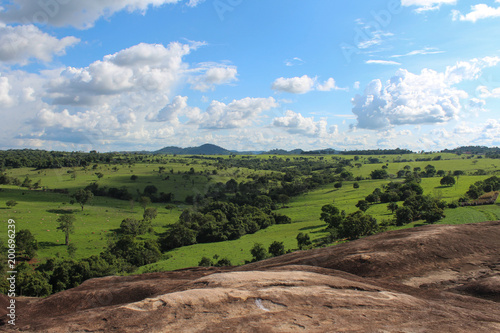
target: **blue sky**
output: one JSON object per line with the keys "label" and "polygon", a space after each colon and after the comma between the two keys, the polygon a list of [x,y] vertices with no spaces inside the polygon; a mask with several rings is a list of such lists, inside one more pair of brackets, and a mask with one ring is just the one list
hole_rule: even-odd
{"label": "blue sky", "polygon": [[500,0],[463,1],[459,0],[314,1],[282,0],[269,1],[249,0],[13,0],[0,2],[0,110],[3,120],[0,124],[0,149],[29,148],[64,150],[153,150],[172,145],[184,147],[210,143],[237,150],[301,149],[324,149],[406,148],[429,151],[465,145],[500,146],[500,45],[497,35],[500,30]]}

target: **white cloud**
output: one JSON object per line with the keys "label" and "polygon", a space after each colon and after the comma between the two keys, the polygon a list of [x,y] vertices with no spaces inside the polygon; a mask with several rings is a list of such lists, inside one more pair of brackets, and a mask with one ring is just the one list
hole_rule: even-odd
{"label": "white cloud", "polygon": [[476,90],[476,94],[481,98],[500,98],[500,88],[495,88],[490,90],[488,87],[484,86],[478,86]]}
{"label": "white cloud", "polygon": [[200,4],[206,1],[204,0],[189,0],[188,4],[186,5],[189,7],[195,7]]}
{"label": "white cloud", "polygon": [[444,123],[457,118],[462,108],[461,100],[468,97],[467,93],[452,86],[466,80],[474,80],[479,78],[482,69],[497,65],[500,61],[499,57],[486,57],[481,59],[473,59],[467,62],[460,62],[453,66],[448,66],[443,74],[426,68],[419,74],[414,74],[404,70],[397,71],[395,76],[384,84],[379,80],[374,80],[366,87],[364,95],[358,95],[352,100],[353,106],[352,112],[357,116],[358,123],[356,127],[371,129],[383,129],[398,125]]}
{"label": "white cloud", "polygon": [[438,10],[441,6],[442,5],[455,5],[457,2],[457,0],[402,0],[400,5],[407,7],[413,6],[418,7],[415,11],[418,12],[423,12],[433,10]]}
{"label": "white cloud", "polygon": [[214,90],[216,85],[229,84],[233,82],[237,81],[237,68],[233,66],[222,66],[219,64],[203,64],[203,68],[198,69],[198,71],[204,71],[204,74],[192,78],[191,82],[192,84],[191,89],[198,90],[204,92],[208,90]]}
{"label": "white cloud", "polygon": [[444,75],[425,69],[419,76],[404,70],[400,70],[384,86],[380,80],[374,80],[367,87],[363,96],[357,95],[353,100],[353,112],[357,117],[358,122],[357,126],[361,128],[376,129],[383,129],[394,125],[417,124],[445,122],[457,117],[461,108],[460,99],[468,97],[465,92],[448,87],[444,82]]}
{"label": "white cloud", "polygon": [[[29,22],[35,24],[48,24],[59,27],[66,26],[72,26],[79,29],[86,29],[91,28],[98,19],[102,17],[108,18],[117,12],[125,10],[129,12],[133,12],[138,11],[143,13],[147,11],[149,7],[158,7],[167,4],[176,4],[183,0],[124,0],[120,1],[114,0],[96,0],[76,1],[62,0],[44,1],[22,0],[12,0],[9,5],[5,6],[3,11],[0,11],[0,20],[9,23],[20,23]],[[187,5],[193,7],[204,1],[196,0],[190,0]]]}
{"label": "white cloud", "polygon": [[66,37],[60,40],[41,31],[33,25],[23,25],[19,26],[0,26],[0,62],[11,64],[27,65],[33,59],[40,60],[46,62],[51,62],[54,55],[64,55],[67,48],[77,44],[80,40],[74,37]]}
{"label": "white cloud", "polygon": [[411,56],[419,55],[423,55],[440,54],[445,52],[443,51],[441,51],[435,48],[427,47],[423,49],[415,50],[411,51],[405,54],[399,55],[392,55],[391,58],[395,58]]}
{"label": "white cloud", "polygon": [[473,80],[478,79],[481,73],[482,69],[495,66],[500,62],[500,57],[485,57],[480,59],[476,58],[469,61],[462,61],[458,62],[455,66],[450,66],[446,68],[445,75],[445,81],[451,84],[455,84],[460,82],[464,80]]}
{"label": "white cloud", "polygon": [[180,114],[189,112],[189,108],[187,102],[188,97],[176,96],[171,103],[166,106],[162,109],[156,114],[151,113],[147,118],[148,121],[157,122],[169,122],[177,126],[179,122],[178,117]]}
{"label": "white cloud", "polygon": [[387,65],[400,65],[402,64],[394,61],[378,60],[368,60],[364,63],[369,64]]}
{"label": "white cloud", "polygon": [[294,111],[288,110],[283,117],[278,117],[273,120],[273,126],[277,127],[284,128],[291,134],[299,134],[309,136],[314,136],[323,137],[329,134],[338,134],[338,127],[334,126],[328,130],[326,120],[321,120],[316,122],[313,117],[304,117],[299,113],[295,113]]}
{"label": "white cloud", "polygon": [[278,106],[274,98],[248,98],[250,97],[239,100],[234,100],[228,104],[218,101],[212,101],[205,113],[196,108],[191,110],[190,114],[187,115],[190,119],[189,124],[194,124],[203,129],[226,129],[241,128],[249,126],[253,124],[261,113],[269,110]]}
{"label": "white cloud", "polygon": [[140,44],[107,56],[101,61],[97,61],[84,68],[69,67],[55,74],[49,84],[49,88],[54,104],[71,105],[93,105],[105,102],[109,102],[111,98],[116,97],[122,99],[129,95],[158,93],[162,95],[167,96],[184,75],[188,67],[182,58],[193,50],[190,46],[178,43],[170,43],[167,48],[162,45]]}
{"label": "white cloud", "polygon": [[[485,4],[479,4],[471,6],[471,11],[465,15],[461,14],[458,10],[453,10],[453,20],[456,21],[456,20],[472,22],[474,23],[479,20],[483,19],[490,18],[500,17],[500,7],[496,8],[491,7]],[[494,1],[497,3],[500,1]]]}
{"label": "white cloud", "polygon": [[327,80],[322,84],[318,84],[316,88],[319,91],[326,91],[339,90],[343,90],[343,89],[338,87],[336,84],[335,80],[332,78],[330,78]]}
{"label": "white cloud", "polygon": [[305,75],[301,77],[287,78],[283,78],[283,77],[276,79],[272,85],[272,89],[281,92],[286,92],[296,94],[304,94],[313,90],[315,83],[315,79]]}
{"label": "white cloud", "polygon": [[295,57],[293,59],[289,59],[285,60],[285,65],[289,67],[297,66],[299,65],[303,65],[305,63],[301,58]]}
{"label": "white cloud", "polygon": [[272,89],[279,92],[285,92],[295,94],[304,94],[314,90],[323,91],[342,90],[346,90],[343,88],[339,88],[333,78],[330,78],[322,83],[317,83],[317,78],[311,78],[305,75],[301,77],[287,78],[283,78],[283,77],[276,79],[272,85]]}
{"label": "white cloud", "polygon": [[1,104],[5,107],[6,107],[10,106],[13,102],[13,100],[9,94],[10,90],[11,90],[11,86],[7,77],[0,77],[0,104]]}

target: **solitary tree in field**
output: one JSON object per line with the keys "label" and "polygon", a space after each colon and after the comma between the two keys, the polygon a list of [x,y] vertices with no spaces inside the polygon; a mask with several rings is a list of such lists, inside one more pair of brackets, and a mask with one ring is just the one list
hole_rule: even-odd
{"label": "solitary tree in field", "polygon": [[17,205],[17,202],[14,200],[10,200],[6,202],[7,207],[11,208]]}
{"label": "solitary tree in field", "polygon": [[389,211],[390,210],[394,215],[394,213],[399,207],[397,203],[395,202],[390,202],[387,207]]}
{"label": "solitary tree in field", "polygon": [[451,186],[455,185],[455,177],[454,177],[451,175],[446,175],[441,179],[440,184],[444,186]]}
{"label": "solitary tree in field", "polygon": [[74,232],[74,222],[76,219],[74,215],[70,214],[62,214],[57,220],[59,224],[58,228],[56,229],[60,230],[65,233],[65,244],[68,245],[69,243],[69,234]]}
{"label": "solitary tree in field", "polygon": [[93,198],[93,194],[92,192],[88,190],[81,189],[77,191],[73,196],[76,202],[78,202],[81,206],[83,212],[84,205],[85,205],[90,202]]}

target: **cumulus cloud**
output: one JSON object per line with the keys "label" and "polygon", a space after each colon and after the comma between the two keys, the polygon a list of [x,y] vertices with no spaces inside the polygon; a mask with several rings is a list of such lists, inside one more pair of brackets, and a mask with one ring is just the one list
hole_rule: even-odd
{"label": "cumulus cloud", "polygon": [[283,77],[276,79],[272,85],[272,89],[276,91],[282,92],[286,92],[296,94],[304,94],[313,90],[315,83],[315,79],[309,77],[309,76],[305,75],[301,77],[287,78]]}
{"label": "cumulus cloud", "polygon": [[338,87],[334,79],[330,78],[322,83],[323,84],[317,82],[317,78],[310,78],[307,74],[301,77],[285,78],[282,77],[275,80],[272,85],[272,89],[279,92],[285,92],[295,94],[304,94],[314,90],[322,91],[343,90],[343,89]]}
{"label": "cumulus cloud", "polygon": [[426,68],[419,74],[414,74],[402,69],[396,72],[396,75],[384,84],[379,80],[374,80],[366,87],[364,95],[358,95],[352,100],[353,106],[352,110],[358,121],[357,127],[371,129],[383,129],[396,125],[419,124],[444,123],[457,118],[462,108],[461,100],[469,97],[467,93],[452,86],[466,80],[474,80],[479,78],[482,69],[497,65],[500,61],[499,57],[486,57],[481,59],[473,59],[467,62],[460,62],[453,66],[448,66],[443,74]]}
{"label": "cumulus cloud", "polygon": [[335,80],[332,78],[330,78],[327,80],[322,84],[317,84],[316,89],[319,91],[326,91],[339,90],[343,90],[343,89],[338,87],[336,84]]}
{"label": "cumulus cloud", "polygon": [[500,88],[489,89],[487,86],[478,86],[476,90],[476,94],[481,98],[500,98]]}
{"label": "cumulus cloud", "polygon": [[208,90],[214,90],[216,85],[229,84],[233,82],[237,81],[237,68],[234,66],[222,66],[219,64],[203,64],[205,65],[201,68],[197,70],[205,73],[191,79],[192,89],[197,90],[204,92]]}
{"label": "cumulus cloud", "polygon": [[455,5],[457,2],[457,0],[402,0],[400,5],[407,7],[413,6],[417,7],[416,12],[423,12],[433,10],[437,10],[443,5]]}
{"label": "cumulus cloud", "polygon": [[417,124],[445,122],[457,117],[461,107],[459,99],[468,97],[465,92],[449,87],[444,83],[444,75],[425,69],[419,76],[404,70],[400,70],[384,86],[380,80],[374,80],[366,87],[364,95],[356,95],[352,102],[354,106],[352,110],[357,117],[358,122],[357,126],[361,128],[376,129],[383,129],[394,125]]}
{"label": "cumulus cloud", "polygon": [[[464,15],[459,12],[461,11],[455,10],[453,12],[453,21],[458,21],[456,20],[472,22],[474,23],[478,21],[478,20],[490,18],[500,17],[500,7],[494,8],[489,6],[485,4],[479,4],[471,6],[471,12]],[[495,3],[500,3],[500,1],[496,0]]]}
{"label": "cumulus cloud", "polygon": [[273,120],[273,126],[282,128],[286,129],[290,133],[295,134],[299,134],[309,136],[314,136],[323,137],[329,134],[335,134],[339,131],[335,125],[329,129],[327,127],[327,120],[314,121],[313,117],[306,118],[299,113],[295,113],[294,111],[288,110],[283,117],[278,117]]}
{"label": "cumulus cloud", "polygon": [[65,54],[66,49],[81,41],[77,38],[71,36],[59,39],[41,31],[33,25],[9,26],[0,26],[0,62],[11,64],[27,65],[33,59],[40,60],[46,62],[51,62],[54,55],[60,56]]}
{"label": "cumulus cloud", "polygon": [[187,103],[188,97],[176,96],[171,103],[166,106],[162,109],[156,114],[152,114],[148,115],[147,120],[154,122],[169,122],[175,124],[179,124],[178,117],[180,114],[188,112],[189,108]]}
{"label": "cumulus cloud", "polygon": [[11,105],[13,101],[9,93],[11,89],[11,86],[7,77],[0,77],[0,104],[1,104],[5,107],[9,106]]}
{"label": "cumulus cloud", "polygon": [[202,112],[198,109],[193,109],[188,116],[190,119],[189,124],[194,124],[203,129],[224,129],[241,128],[252,125],[260,114],[278,106],[278,105],[274,98],[270,97],[271,98],[246,98],[239,100],[234,100],[228,104],[218,101],[212,101],[210,105],[205,112]]}
{"label": "cumulus cloud", "polygon": [[[109,17],[117,12],[125,10],[129,12],[146,12],[149,7],[158,7],[167,4],[175,4],[183,1],[181,0],[124,0],[120,1],[112,0],[89,0],[83,1],[53,0],[43,1],[21,0],[12,0],[0,13],[0,20],[9,23],[19,23],[30,22],[34,24],[48,24],[59,27],[66,26],[72,26],[79,29],[86,29],[91,28],[98,19],[102,17]],[[198,0],[189,0],[188,6],[193,7],[204,1]]]}
{"label": "cumulus cloud", "polygon": [[193,49],[188,45],[177,43],[170,43],[167,48],[162,45],[140,44],[107,56],[103,60],[97,61],[84,68],[69,67],[63,70],[49,82],[49,91],[54,99],[53,104],[72,105],[95,105],[112,96],[118,96],[122,94],[159,93],[168,95],[184,74],[188,66],[183,61],[183,57]]}

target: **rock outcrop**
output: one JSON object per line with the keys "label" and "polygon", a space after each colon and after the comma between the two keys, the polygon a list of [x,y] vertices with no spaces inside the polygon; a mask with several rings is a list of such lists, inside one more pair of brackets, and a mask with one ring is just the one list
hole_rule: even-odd
{"label": "rock outcrop", "polygon": [[[388,232],[334,247],[298,252],[239,267],[229,268],[194,268],[177,271],[124,277],[110,277],[88,280],[79,287],[53,295],[44,299],[18,298],[17,330],[31,332],[301,332],[500,332],[500,221],[478,224],[451,226],[438,225]],[[14,329],[4,323],[0,330],[7,331]]]}

